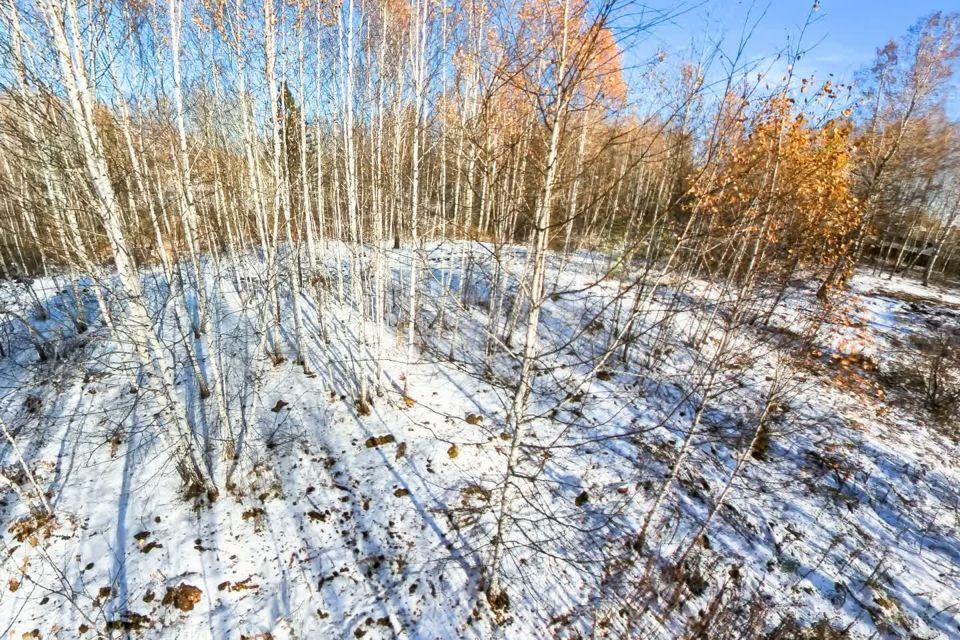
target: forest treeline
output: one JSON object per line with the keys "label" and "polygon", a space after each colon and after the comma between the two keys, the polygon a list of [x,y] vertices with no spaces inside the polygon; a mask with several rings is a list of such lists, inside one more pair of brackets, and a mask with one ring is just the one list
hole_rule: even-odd
{"label": "forest treeline", "polygon": [[[497,260],[508,246],[525,246],[525,267],[512,295],[501,272],[492,275],[486,352],[504,352],[517,363],[507,414],[507,478],[517,478],[539,357],[538,336],[550,255],[564,261],[585,250],[610,256],[610,277],[620,278],[616,325],[607,328],[609,346],[590,364],[595,374],[615,355],[629,360],[629,345],[658,285],[705,280],[737,293],[729,323],[773,313],[794,279],[812,279],[827,306],[860,264],[887,274],[914,272],[924,283],[960,274],[960,128],[948,112],[953,69],[960,54],[960,14],[937,13],[923,18],[902,37],[883,46],[851,85],[796,75],[806,54],[802,38],[762,62],[746,57],[746,37],[677,60],[645,44],[674,15],[636,11],[635,3],[618,0],[402,0],[333,2],[196,0],[79,3],[75,0],[0,0],[0,268],[7,279],[49,276],[93,292],[106,331],[130,340],[144,374],[130,382],[151,391],[164,417],[161,431],[192,494],[213,498],[231,483],[231,464],[219,478],[202,462],[195,429],[184,406],[145,277],[164,282],[201,398],[213,401],[227,460],[235,460],[234,416],[217,362],[216,265],[225,265],[238,291],[256,289],[261,338],[256,353],[295,362],[307,372],[323,369],[309,354],[304,306],[316,308],[323,332],[324,309],[345,305],[378,329],[359,339],[378,354],[372,367],[356,364],[356,409],[362,416],[381,385],[382,327],[392,326],[412,362],[418,334],[424,330],[425,281],[437,278],[425,255],[436,242],[477,241]],[[489,563],[491,603],[503,603],[499,571],[511,506],[509,482],[499,495]],[[645,549],[647,532],[699,425],[703,401],[666,485],[637,533],[636,549]],[[71,319],[79,335],[90,330],[91,317],[79,296]],[[451,274],[443,274],[441,311],[458,303]],[[720,383],[715,368],[690,376],[701,389]],[[3,309],[35,337],[35,320]],[[46,341],[36,338],[37,357],[48,358]],[[724,337],[711,366],[732,346]],[[405,261],[398,279],[391,268],[400,255]],[[514,329],[525,339],[511,347]]]}
{"label": "forest treeline", "polygon": [[9,275],[35,275],[49,269],[109,261],[113,249],[106,198],[131,258],[140,264],[170,264],[186,255],[291,241],[298,261],[316,269],[319,248],[329,239],[398,247],[441,237],[524,243],[547,215],[548,246],[565,251],[619,243],[659,259],[674,251],[706,273],[735,273],[739,266],[727,253],[747,241],[752,255],[780,274],[826,265],[833,281],[865,258],[893,272],[918,267],[924,278],[957,270],[957,125],[946,115],[949,81],[957,54],[957,16],[937,13],[921,20],[906,37],[883,46],[852,87],[793,76],[804,50],[780,51],[783,71],[757,73],[757,63],[707,50],[696,59],[674,62],[661,53],[646,61],[629,54],[670,15],[627,27],[629,5],[617,2],[477,2],[289,3],[195,2],[98,3],[95,7],[6,1],[3,8],[2,161],[3,270]]}

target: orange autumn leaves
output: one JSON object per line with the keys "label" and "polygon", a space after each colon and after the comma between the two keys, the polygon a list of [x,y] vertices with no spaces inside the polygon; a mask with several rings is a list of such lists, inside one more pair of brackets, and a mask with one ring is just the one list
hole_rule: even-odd
{"label": "orange autumn leaves", "polygon": [[753,238],[760,233],[766,258],[781,258],[794,266],[817,267],[828,263],[843,250],[851,231],[860,221],[861,207],[853,193],[851,172],[852,126],[847,120],[829,120],[818,126],[811,125],[805,115],[796,109],[792,99],[783,94],[768,99],[749,117],[740,120],[730,142],[722,152],[712,179],[703,181],[696,189],[697,208],[709,216],[714,229],[745,232]]}
{"label": "orange autumn leaves", "polygon": [[[476,81],[481,91],[477,117],[493,130],[502,143],[508,144],[530,134],[532,124],[552,110],[548,105],[561,101],[570,109],[582,115],[581,122],[600,123],[613,112],[620,110],[627,102],[627,85],[623,75],[621,50],[614,35],[603,20],[591,15],[591,6],[582,0],[525,0],[516,11],[484,2],[472,5],[469,14],[460,16],[476,34],[452,55],[456,81],[463,88]],[[438,100],[439,110],[448,122],[457,123],[463,116],[463,96],[471,93],[465,87],[460,97]]]}
{"label": "orange autumn leaves", "polygon": [[512,27],[506,31],[493,28],[487,30],[486,47],[500,62],[496,74],[504,79],[501,92],[518,94],[503,96],[507,103],[516,102],[516,97],[531,97],[545,94],[562,95],[578,108],[616,109],[627,100],[627,88],[622,69],[622,52],[613,34],[603,20],[595,20],[589,15],[590,5],[583,0],[552,0],[548,2],[528,0],[520,8]]}

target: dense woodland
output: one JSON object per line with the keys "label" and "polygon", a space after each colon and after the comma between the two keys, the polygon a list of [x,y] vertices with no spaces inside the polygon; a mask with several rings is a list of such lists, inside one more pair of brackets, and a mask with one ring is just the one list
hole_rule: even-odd
{"label": "dense woodland", "polygon": [[[17,304],[0,301],[0,358],[43,379],[94,341],[128,354],[107,366],[125,396],[150,405],[147,433],[178,474],[184,515],[248,496],[253,452],[274,442],[253,437],[270,372],[310,377],[361,420],[387,406],[413,411],[428,401],[432,383],[413,374],[426,361],[443,362],[496,391],[501,413],[467,420],[491,432],[498,480],[472,485],[483,503],[463,553],[478,560],[474,581],[494,627],[508,630],[529,553],[583,568],[594,580],[563,619],[598,636],[640,637],[649,611],[683,637],[804,637],[791,619],[752,607],[734,572],[698,617],[681,606],[696,586],[682,573],[707,540],[746,468],[766,458],[778,416],[797,386],[781,357],[748,397],[757,410],[741,425],[709,507],[664,551],[675,499],[716,405],[737,392],[732,372],[749,372],[787,341],[807,353],[824,323],[846,322],[849,282],[858,272],[947,290],[960,282],[960,124],[949,114],[960,47],[960,14],[934,13],[878,47],[874,61],[849,84],[795,73],[808,52],[803,28],[784,48],[758,60],[745,55],[751,34],[693,49],[682,59],[650,48],[659,27],[690,7],[659,13],[627,0],[345,0],[341,1],[145,0],[122,2],[0,0],[0,275],[17,293]],[[652,485],[636,484],[641,515],[627,518],[622,504],[584,519],[542,500],[555,483],[552,463],[602,441],[633,443],[638,433],[611,416],[602,439],[558,408],[620,370],[654,376],[676,337],[692,354],[671,380],[679,391],[672,411],[688,419]],[[957,345],[933,338],[916,356],[919,393],[931,415],[956,416]],[[14,411],[38,413],[4,401],[5,478],[39,523],[59,515],[18,445],[25,438]],[[800,286],[813,287],[802,322],[745,345],[740,333],[774,326]],[[688,298],[708,290],[714,302],[689,319]],[[578,299],[574,320],[554,324],[557,304]],[[588,257],[603,266],[577,280],[563,279]],[[83,624],[113,633],[107,614]],[[17,377],[3,386],[4,398],[26,387]],[[235,327],[242,325],[247,348],[237,356]],[[577,556],[582,539],[592,543],[590,559]],[[576,510],[595,497],[586,490],[576,495]],[[819,19],[815,2],[805,24]]]}

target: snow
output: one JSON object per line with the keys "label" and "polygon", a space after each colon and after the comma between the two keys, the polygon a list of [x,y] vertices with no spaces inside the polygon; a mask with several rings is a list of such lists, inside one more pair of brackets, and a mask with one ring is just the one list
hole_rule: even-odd
{"label": "snow", "polygon": [[[491,290],[492,248],[449,243],[421,252],[429,267],[416,363],[407,366],[402,331],[388,325],[384,334],[384,388],[365,417],[355,408],[354,366],[372,368],[375,329],[331,293],[331,305],[318,317],[312,298],[304,305],[314,375],[288,361],[276,366],[255,354],[257,293],[233,291],[233,272],[208,265],[207,283],[227,387],[228,404],[242,440],[234,489],[202,509],[184,500],[176,473],[160,442],[151,399],[128,389],[135,355],[98,325],[78,336],[67,318],[72,299],[59,278],[37,279],[31,286],[52,313],[37,329],[60,345],[58,360],[39,363],[22,325],[4,318],[12,355],[0,361],[0,414],[57,514],[52,530],[17,540],[9,527],[29,515],[29,505],[8,490],[1,502],[0,629],[14,638],[36,629],[45,638],[93,637],[145,617],[143,628],[129,631],[140,638],[390,638],[539,638],[562,632],[590,634],[590,609],[614,611],[621,605],[602,578],[633,580],[637,574],[609,568],[633,539],[691,425],[698,398],[690,387],[720,348],[721,332],[698,333],[703,320],[718,309],[724,293],[703,282],[661,286],[652,297],[641,340],[625,362],[615,354],[597,376],[593,358],[602,353],[618,306],[611,304],[621,282],[601,276],[610,265],[601,253],[553,259],[541,329],[541,366],[531,401],[532,425],[523,466],[537,481],[519,480],[504,569],[511,604],[506,614],[492,612],[479,587],[492,542],[492,496],[501,485],[508,444],[502,437],[516,372],[507,356],[485,371],[483,357]],[[680,620],[704,607],[736,564],[744,593],[773,609],[771,624],[789,614],[810,625],[824,618],[856,637],[960,637],[960,449],[949,433],[895,390],[878,390],[910,334],[932,335],[960,324],[960,293],[859,274],[831,320],[814,333],[821,356],[800,358],[788,334],[813,321],[817,306],[814,283],[791,289],[771,321],[737,329],[679,475],[651,527],[656,572],[686,547],[730,475],[773,376],[787,379],[788,406],[778,415],[766,460],[750,457],[691,560],[706,577],[706,590],[668,611],[663,593],[653,602],[644,637],[672,637]],[[178,387],[197,426],[215,421],[214,403],[198,399],[188,368],[158,273],[143,274],[165,344],[175,356]],[[183,584],[199,588],[200,598],[189,612],[162,603],[167,590]],[[2,283],[0,305],[31,314],[23,285]],[[511,301],[527,255],[518,248],[504,255]],[[401,303],[409,251],[391,253],[391,272]],[[842,375],[832,356],[860,355],[873,366]],[[0,463],[8,478],[20,474],[10,442],[0,442]],[[465,278],[459,271],[463,249],[477,262]],[[206,464],[221,471],[233,462],[216,453]],[[216,445],[223,435],[211,428],[198,435]],[[238,275],[256,279],[251,257]],[[432,323],[443,300],[451,317]],[[511,334],[510,349],[523,344],[520,327]],[[82,300],[91,319],[97,314],[89,294]],[[287,348],[292,344],[292,318],[284,330]],[[471,285],[463,307],[459,297],[465,281]]]}

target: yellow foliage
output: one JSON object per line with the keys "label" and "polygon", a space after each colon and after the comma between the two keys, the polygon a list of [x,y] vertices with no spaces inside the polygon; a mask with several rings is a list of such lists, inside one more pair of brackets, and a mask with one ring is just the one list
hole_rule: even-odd
{"label": "yellow foliage", "polygon": [[745,234],[764,243],[766,256],[788,256],[794,266],[826,264],[843,250],[850,232],[859,223],[861,208],[852,191],[851,160],[851,125],[846,120],[830,120],[819,126],[812,126],[804,114],[796,110],[793,99],[779,94],[769,99],[748,119],[741,119],[721,152],[715,173],[695,188],[699,210],[711,213],[713,229],[731,234]]}

